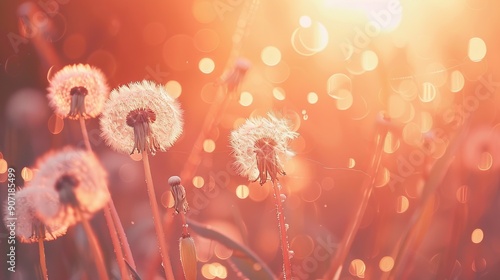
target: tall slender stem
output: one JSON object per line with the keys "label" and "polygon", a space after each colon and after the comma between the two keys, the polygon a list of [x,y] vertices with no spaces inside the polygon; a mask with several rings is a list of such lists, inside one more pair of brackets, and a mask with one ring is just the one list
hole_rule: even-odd
{"label": "tall slender stem", "polygon": [[113,200],[111,199],[109,202],[109,207],[112,219],[115,225],[116,231],[120,240],[122,247],[125,259],[128,263],[132,269],[137,270],[136,266],[126,235],[115,207]]}
{"label": "tall slender stem", "polygon": [[278,221],[278,225],[280,236],[280,241],[282,253],[283,263],[283,275],[284,279],[292,279],[292,274],[290,258],[289,246],[287,234],[287,227],[285,223],[285,218],[282,204],[281,199],[281,186],[278,181],[274,182],[273,181],[274,197]]}
{"label": "tall slender stem", "polygon": [[[197,137],[192,149],[180,174],[180,177],[186,180],[190,180],[193,176],[198,168],[201,161],[198,159],[202,150],[203,142],[212,132],[218,125],[227,109],[230,99],[229,92],[224,91],[221,85],[217,90],[216,100],[211,106],[206,116],[201,130]],[[224,68],[226,72],[233,67],[235,62],[240,55],[243,45],[244,39],[248,36],[250,28],[260,3],[259,0],[246,1],[246,2],[238,19],[239,24],[237,26],[233,36],[233,41],[229,56],[229,57]]]}
{"label": "tall slender stem", "polygon": [[189,232],[187,228],[188,226],[186,218],[183,212],[180,213],[182,224],[183,229],[182,230],[182,236],[184,237],[189,236]]}
{"label": "tall slender stem", "polygon": [[125,261],[119,240],[116,234],[117,232],[112,216],[110,209],[109,204],[104,207],[104,215],[107,223],[111,238],[112,243],[115,253],[117,260],[118,265],[122,279],[129,279],[129,274],[126,266]]}
{"label": "tall slender stem", "polygon": [[155,228],[164,269],[166,278],[168,280],[175,280],[174,275],[172,269],[167,246],[165,240],[165,235],[163,230],[162,221],[157,202],[149,163],[148,153],[145,150],[142,154],[147,187],[151,208],[153,215],[153,220]]}
{"label": "tall slender stem", "polygon": [[356,235],[367,207],[373,188],[380,163],[381,157],[383,150],[383,146],[386,134],[377,133],[375,151],[368,174],[370,175],[364,182],[362,189],[362,199],[353,219],[351,221],[347,228],[347,232],[345,233],[338,249],[332,260],[326,279],[339,279],[342,271],[343,265]]}
{"label": "tall slender stem", "polygon": [[[99,275],[99,279],[104,280],[109,280],[101,248],[96,237],[94,232],[89,223],[87,219],[81,218],[82,217],[81,212],[80,214],[81,222],[86,233],[88,240],[89,244],[94,255],[96,267]],[[81,211],[80,210],[76,210],[79,212]]]}
{"label": "tall slender stem", "polygon": [[[116,209],[111,198],[108,204],[104,208],[104,214],[112,242],[117,261],[118,266],[123,279],[128,279],[128,271],[127,267],[125,263],[124,256],[123,252],[124,250],[127,261],[135,271],[136,268],[124,230],[120,220],[117,214]],[[92,148],[89,139],[85,121],[83,117],[80,117],[79,120],[82,133],[83,139],[85,146],[88,151],[92,151]],[[123,250],[122,252],[122,243],[123,245]]]}
{"label": "tall slender stem", "polygon": [[92,151],[92,150],[89,139],[88,132],[86,126],[85,120],[84,118],[80,116],[79,119],[82,135],[85,146],[88,151]]}
{"label": "tall slender stem", "polygon": [[38,241],[39,254],[39,258],[42,276],[42,279],[47,280],[48,280],[48,274],[46,264],[45,251],[43,238],[39,238]]}

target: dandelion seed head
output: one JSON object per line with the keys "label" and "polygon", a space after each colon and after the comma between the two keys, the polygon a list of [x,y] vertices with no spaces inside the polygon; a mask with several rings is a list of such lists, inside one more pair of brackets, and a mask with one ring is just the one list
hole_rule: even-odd
{"label": "dandelion seed head", "polygon": [[181,134],[183,124],[182,111],[178,102],[168,95],[164,87],[149,81],[143,81],[125,85],[113,90],[110,95],[110,99],[106,103],[100,120],[102,135],[108,145],[118,151],[125,153],[133,153],[136,149],[139,153],[146,150],[153,154],[158,150],[165,151],[174,144]]}
{"label": "dandelion seed head", "polygon": [[[238,173],[252,181],[259,179],[261,184],[266,180],[270,174],[272,181],[275,174],[284,175],[283,164],[290,155],[289,146],[289,141],[297,137],[298,133],[292,131],[286,119],[276,117],[274,114],[268,114],[268,118],[260,117],[248,118],[245,123],[231,133],[230,141],[235,159],[235,168]],[[271,165],[266,165],[271,163],[277,169],[272,172],[266,172],[273,170],[266,169]],[[258,158],[264,159],[264,162],[258,162]],[[261,174],[265,171],[266,174]]]}
{"label": "dandelion seed head", "polygon": [[70,65],[66,66],[55,74],[51,80],[48,89],[48,98],[51,106],[57,114],[65,118],[76,119],[82,117],[86,119],[96,117],[102,112],[104,104],[109,94],[109,89],[104,74],[98,69],[89,65],[78,64],[76,65]]}
{"label": "dandelion seed head", "polygon": [[58,202],[57,207],[47,207],[44,203],[44,199],[35,199],[41,218],[45,221],[58,221],[62,223],[74,224],[80,220],[79,211],[84,218],[89,218],[108,203],[110,196],[107,185],[107,174],[99,161],[93,153],[87,151],[70,148],[66,148],[60,151],[49,153],[37,162],[37,171],[34,176],[32,182],[33,187],[45,188],[47,193],[56,197]]}
{"label": "dandelion seed head", "polygon": [[44,223],[38,216],[38,210],[35,204],[35,198],[43,198],[45,207],[52,208],[57,207],[58,203],[57,197],[49,194],[43,189],[28,186],[16,192],[15,195],[16,202],[14,216],[9,216],[8,206],[5,202],[5,208],[4,223],[8,226],[10,222],[9,218],[16,218],[16,235],[22,243],[31,243],[36,242],[41,239],[47,241],[53,240],[65,234],[67,230],[67,225],[57,222]]}

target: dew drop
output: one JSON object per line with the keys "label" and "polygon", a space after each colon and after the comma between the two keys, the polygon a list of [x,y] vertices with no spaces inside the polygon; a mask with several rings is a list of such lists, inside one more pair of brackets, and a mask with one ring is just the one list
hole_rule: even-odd
{"label": "dew drop", "polygon": [[285,224],[285,230],[288,231],[289,229],[289,224]]}
{"label": "dew drop", "polygon": [[289,250],[289,259],[292,259],[293,258],[295,253],[294,252],[293,250]]}
{"label": "dew drop", "polygon": [[285,194],[280,194],[280,198],[282,203],[286,201],[286,197],[287,198]]}

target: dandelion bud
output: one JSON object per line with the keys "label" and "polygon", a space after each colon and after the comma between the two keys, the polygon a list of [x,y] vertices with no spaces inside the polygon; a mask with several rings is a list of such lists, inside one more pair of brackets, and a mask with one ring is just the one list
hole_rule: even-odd
{"label": "dandelion bud", "polygon": [[174,204],[175,214],[181,213],[186,214],[189,209],[189,207],[186,198],[186,194],[185,189],[181,184],[180,186],[181,181],[180,177],[176,176],[173,176],[169,178],[168,182],[171,187],[171,191],[173,195],[174,200]]}
{"label": "dandelion bud", "polygon": [[197,261],[196,250],[194,241],[191,237],[187,236],[188,237],[180,237],[180,254],[181,262],[184,274],[186,280],[197,280]]}
{"label": "dandelion bud", "polygon": [[230,92],[235,92],[238,88],[242,82],[245,75],[249,68],[250,68],[251,64],[249,61],[243,58],[238,58],[235,63],[235,64],[232,69],[221,78],[222,83],[226,84],[229,93]]}
{"label": "dandelion bud", "polygon": [[113,90],[110,95],[110,99],[106,103],[100,120],[102,133],[103,137],[108,145],[118,151],[131,154],[137,151],[138,153],[147,152],[153,155],[159,150],[163,151],[172,146],[181,134],[183,122],[181,109],[179,103],[174,99],[168,95],[164,87],[148,81],[137,82],[125,85]]}
{"label": "dandelion bud", "polygon": [[236,158],[235,165],[239,174],[246,177],[253,181],[258,181],[262,185],[269,179],[273,182],[277,181],[277,175],[285,175],[283,168],[283,161],[287,158],[290,153],[288,150],[288,142],[299,135],[290,129],[287,120],[278,118],[271,114],[268,114],[268,118],[258,117],[249,119],[240,127],[232,132],[230,141]]}
{"label": "dandelion bud", "polygon": [[87,119],[95,117],[99,115],[109,94],[109,89],[105,77],[99,69],[87,65],[79,64],[77,65],[69,65],[57,72],[51,80],[48,90],[48,96],[50,104],[58,115],[72,119],[78,119],[82,117]]}

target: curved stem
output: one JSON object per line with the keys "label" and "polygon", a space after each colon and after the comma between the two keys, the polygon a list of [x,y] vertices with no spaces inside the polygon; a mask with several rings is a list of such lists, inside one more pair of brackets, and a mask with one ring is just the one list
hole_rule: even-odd
{"label": "curved stem", "polygon": [[274,197],[278,221],[278,225],[280,236],[280,241],[282,253],[283,263],[283,279],[292,279],[292,272],[291,267],[289,247],[287,233],[283,208],[281,200],[281,186],[278,181],[274,182],[273,181]]}
{"label": "curved stem", "polygon": [[142,154],[147,187],[151,208],[153,215],[153,220],[155,228],[159,246],[161,256],[166,278],[168,280],[175,280],[174,275],[172,269],[167,246],[165,240],[165,236],[162,225],[162,221],[159,210],[157,202],[150,168],[148,154],[145,150]]}
{"label": "curved stem", "polygon": [[39,256],[40,268],[41,266],[42,279],[47,280],[48,280],[48,274],[46,265],[45,250],[44,246],[44,242],[42,238],[39,238],[38,240]]}
{"label": "curved stem", "polygon": [[[130,247],[123,228],[112,199],[108,203],[104,208],[104,214],[112,242],[113,248],[117,259],[117,263],[119,267],[122,277],[122,279],[126,279],[128,274],[128,270],[124,258],[124,251],[125,253],[125,257],[127,261],[134,270],[136,270],[135,263],[131,253]],[[92,151],[92,149],[88,135],[86,124],[84,118],[80,117],[79,120],[83,139],[85,146],[88,151]],[[122,249],[122,244],[123,246],[123,252]]]}
{"label": "curved stem", "polygon": [[363,216],[366,210],[373,188],[380,163],[381,157],[383,150],[384,139],[385,134],[381,134],[377,133],[375,152],[371,162],[369,173],[369,177],[365,180],[362,189],[362,199],[353,219],[352,219],[350,224],[348,224],[347,231],[344,236],[335,255],[332,260],[329,270],[325,279],[339,279],[342,271],[343,265],[356,235],[361,224]]}
{"label": "curved stem", "polygon": [[[89,244],[94,255],[96,265],[100,280],[109,280],[101,248],[96,237],[94,232],[91,227],[87,219],[81,218],[81,222],[86,233],[88,240]],[[80,217],[82,217],[81,213],[79,213]],[[80,212],[80,210],[76,211]]]}

